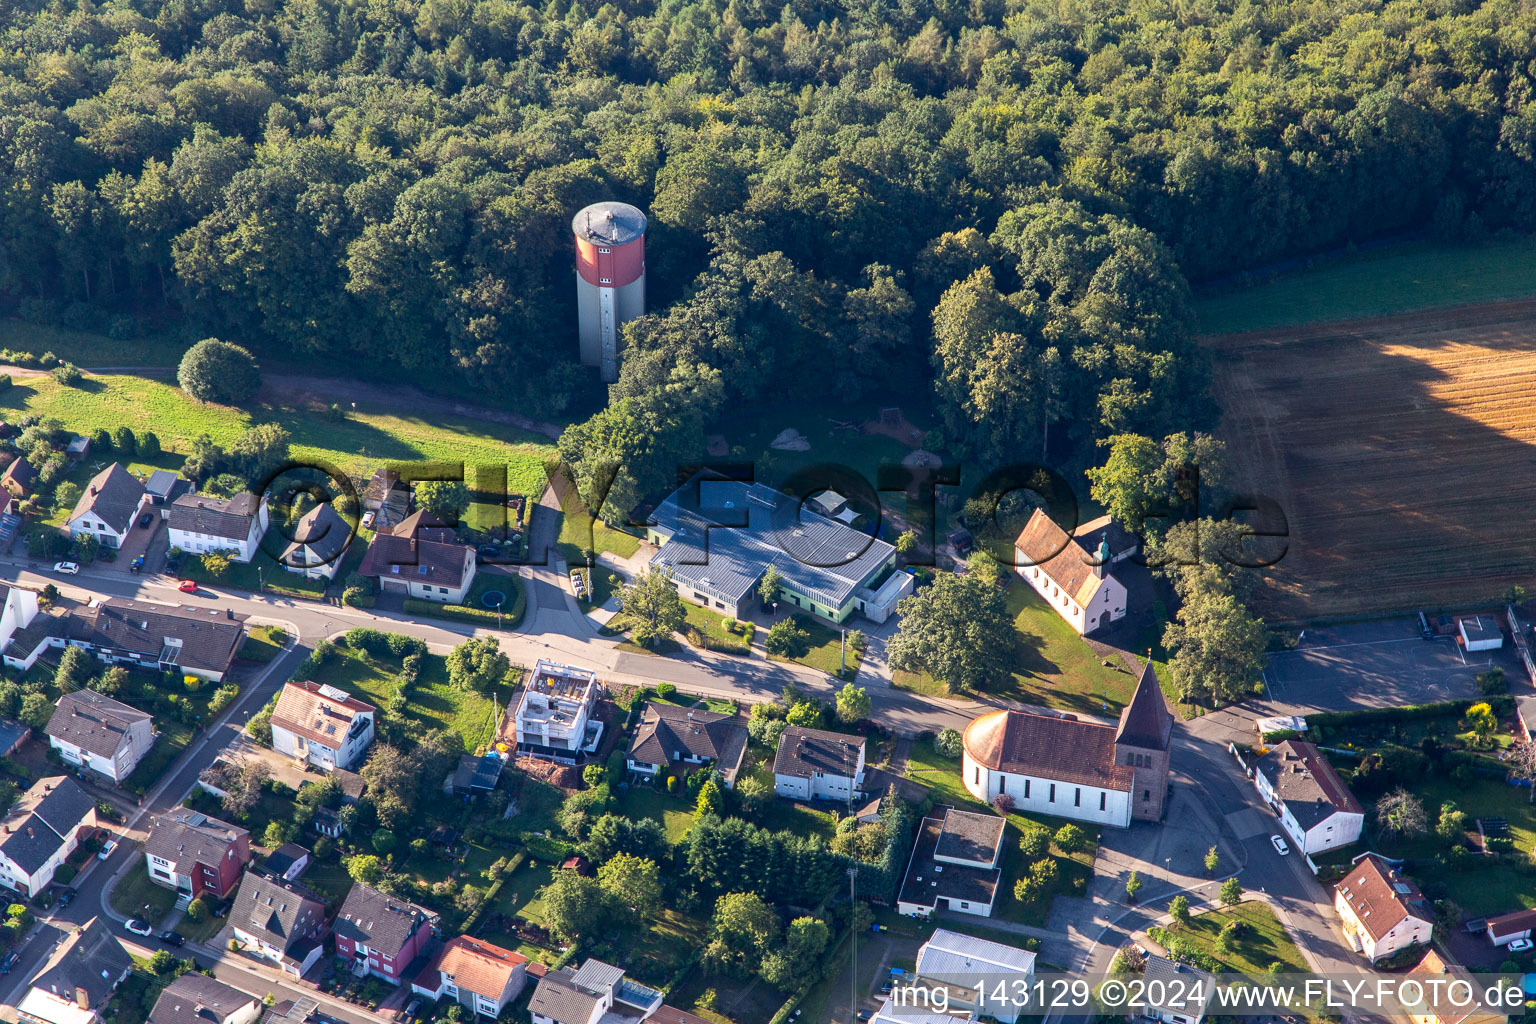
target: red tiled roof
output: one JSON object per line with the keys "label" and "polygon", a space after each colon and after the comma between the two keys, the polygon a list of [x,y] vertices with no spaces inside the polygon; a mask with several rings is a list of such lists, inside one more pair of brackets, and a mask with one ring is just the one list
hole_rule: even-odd
{"label": "red tiled roof", "polygon": [[966,729],[963,738],[964,748],[973,760],[990,769],[1127,792],[1133,790],[1134,770],[1129,766],[1115,763],[1115,726],[1012,710],[999,710],[978,717]]}

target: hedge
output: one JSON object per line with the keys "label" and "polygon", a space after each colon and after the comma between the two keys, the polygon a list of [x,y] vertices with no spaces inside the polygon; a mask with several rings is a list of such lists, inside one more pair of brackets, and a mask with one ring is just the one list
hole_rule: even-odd
{"label": "hedge", "polygon": [[516,597],[511,608],[499,615],[494,610],[466,605],[455,605],[413,598],[406,599],[403,603],[403,609],[407,614],[439,617],[493,626],[500,624],[501,628],[515,628],[521,621],[526,609],[526,598],[522,588],[518,587]]}
{"label": "hedge", "polygon": [[1310,731],[1322,727],[1349,726],[1371,723],[1384,723],[1414,721],[1453,715],[1461,716],[1474,704],[1488,702],[1496,717],[1503,718],[1512,715],[1516,709],[1513,697],[1505,696],[1464,699],[1426,704],[1342,712],[1323,712],[1309,713],[1306,717]]}
{"label": "hedge", "polygon": [[395,633],[387,633],[373,628],[359,627],[350,630],[343,634],[339,641],[349,648],[369,654],[375,657],[392,656],[402,658],[414,653],[425,653],[427,649],[425,642],[417,638]]}

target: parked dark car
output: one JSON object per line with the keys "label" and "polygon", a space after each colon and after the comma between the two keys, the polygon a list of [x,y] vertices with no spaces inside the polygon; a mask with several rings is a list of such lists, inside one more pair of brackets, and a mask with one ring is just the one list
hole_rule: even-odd
{"label": "parked dark car", "polygon": [[8,974],[15,965],[20,959],[20,952],[12,952],[2,961],[0,961],[0,975]]}
{"label": "parked dark car", "polygon": [[144,528],[149,527],[154,518],[153,514],[146,512],[139,518],[138,523],[139,527]]}
{"label": "parked dark car", "polygon": [[57,891],[57,898],[55,906],[61,908],[68,906],[74,898],[76,894],[76,889],[65,887]]}
{"label": "parked dark car", "polygon": [[173,931],[166,930],[160,933],[157,938],[161,942],[170,946],[179,947],[183,945],[185,941],[184,937]]}

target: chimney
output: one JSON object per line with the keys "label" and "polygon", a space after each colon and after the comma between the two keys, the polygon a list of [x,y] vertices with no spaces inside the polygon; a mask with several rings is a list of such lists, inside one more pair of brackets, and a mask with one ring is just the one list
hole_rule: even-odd
{"label": "chimney", "polygon": [[90,1010],[90,1002],[89,995],[85,988],[77,986],[75,990],[75,1002],[78,1007],[83,1010]]}
{"label": "chimney", "polygon": [[29,838],[35,838],[35,832],[33,828],[29,826],[27,829],[27,834]]}

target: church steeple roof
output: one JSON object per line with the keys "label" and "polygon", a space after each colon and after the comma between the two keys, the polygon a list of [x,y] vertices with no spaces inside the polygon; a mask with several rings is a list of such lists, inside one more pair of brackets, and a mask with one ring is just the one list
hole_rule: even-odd
{"label": "church steeple roof", "polygon": [[1115,738],[1116,743],[1143,748],[1165,750],[1170,746],[1173,718],[1167,706],[1150,659],[1144,665],[1134,696],[1121,715]]}

